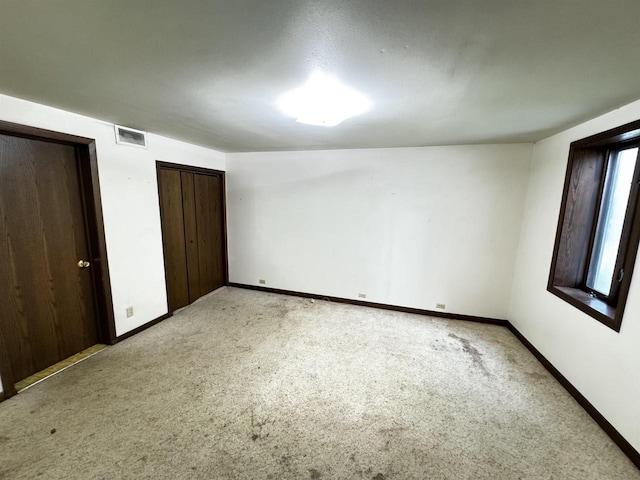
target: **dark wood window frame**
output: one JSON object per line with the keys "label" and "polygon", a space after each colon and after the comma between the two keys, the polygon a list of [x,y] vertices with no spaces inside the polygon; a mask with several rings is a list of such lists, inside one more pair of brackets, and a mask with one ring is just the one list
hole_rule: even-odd
{"label": "dark wood window frame", "polygon": [[592,254],[607,167],[611,153],[626,149],[640,146],[640,120],[573,142],[570,149],[553,255],[547,290],[619,333],[628,295],[640,239],[640,160],[637,159],[618,256],[616,271],[623,270],[621,280],[614,279],[609,297],[590,290],[586,285],[590,259]]}

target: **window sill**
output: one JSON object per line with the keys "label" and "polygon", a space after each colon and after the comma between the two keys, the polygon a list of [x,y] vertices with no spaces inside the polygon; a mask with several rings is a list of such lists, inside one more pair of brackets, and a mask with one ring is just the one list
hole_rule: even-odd
{"label": "window sill", "polygon": [[620,323],[616,316],[616,308],[608,304],[604,301],[596,297],[592,297],[589,293],[577,288],[553,286],[549,286],[548,291],[579,309],[588,315],[616,331],[620,331]]}

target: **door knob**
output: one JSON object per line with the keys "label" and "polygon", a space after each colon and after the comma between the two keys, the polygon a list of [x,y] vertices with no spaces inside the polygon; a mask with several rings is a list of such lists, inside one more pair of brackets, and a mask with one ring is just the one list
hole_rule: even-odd
{"label": "door knob", "polygon": [[79,268],[87,268],[90,266],[90,262],[88,261],[83,260],[79,260],[77,264]]}

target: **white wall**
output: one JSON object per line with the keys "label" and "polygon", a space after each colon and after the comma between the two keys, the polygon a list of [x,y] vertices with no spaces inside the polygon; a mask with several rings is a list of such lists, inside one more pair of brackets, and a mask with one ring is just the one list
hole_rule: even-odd
{"label": "white wall", "polygon": [[506,319],[532,145],[485,145],[412,148],[227,154],[227,193],[230,281],[254,285],[262,278],[269,287],[355,299],[364,292],[367,301],[434,310],[436,303],[445,303],[449,312]]}
{"label": "white wall", "polygon": [[[106,239],[117,335],[121,335],[166,313],[167,309],[158,194],[155,164],[155,160],[193,165],[221,170],[225,170],[225,157],[223,153],[151,134],[148,137],[149,150],[115,144],[113,124],[14,98],[0,95],[0,120],[96,139],[96,144]],[[129,305],[134,307],[134,316],[126,319],[126,309]]]}
{"label": "white wall", "polygon": [[620,334],[613,331],[587,315],[546,291],[567,164],[570,142],[640,119],[640,101],[626,106],[537,143],[534,150],[511,302],[509,318],[518,329],[607,419],[636,449],[640,450],[640,267],[636,266]]}

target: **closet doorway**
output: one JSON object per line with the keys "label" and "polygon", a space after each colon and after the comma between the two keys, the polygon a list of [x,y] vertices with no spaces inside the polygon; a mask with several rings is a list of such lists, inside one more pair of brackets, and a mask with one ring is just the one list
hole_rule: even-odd
{"label": "closet doorway", "polygon": [[156,161],[159,195],[166,282],[169,309],[170,313],[193,302],[202,296],[228,283],[225,208],[225,172]]}

